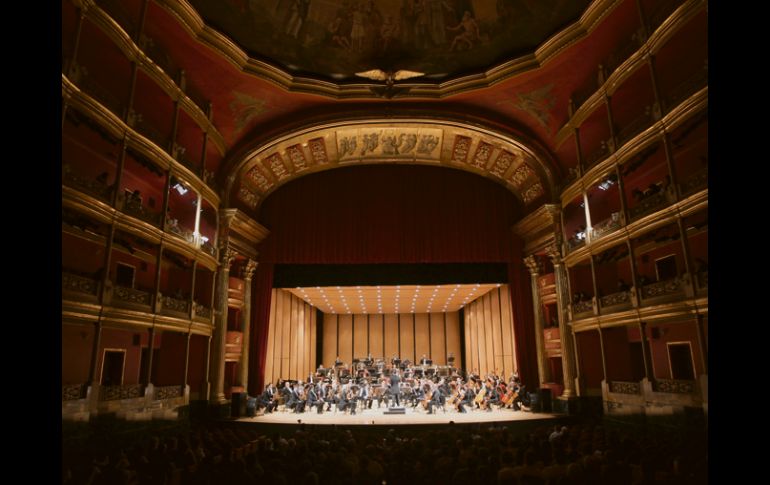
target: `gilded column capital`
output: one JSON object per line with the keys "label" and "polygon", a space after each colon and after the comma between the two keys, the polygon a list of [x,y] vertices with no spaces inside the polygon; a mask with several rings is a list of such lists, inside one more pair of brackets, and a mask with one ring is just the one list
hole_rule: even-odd
{"label": "gilded column capital", "polygon": [[538,256],[533,254],[524,258],[523,257],[523,261],[532,276],[536,276],[539,275],[542,269],[542,266],[538,257]]}
{"label": "gilded column capital", "polygon": [[258,263],[252,259],[248,259],[242,270],[242,275],[245,280],[249,280],[252,278],[255,271],[258,265]]}
{"label": "gilded column capital", "polygon": [[225,246],[220,248],[220,263],[222,266],[222,268],[229,271],[229,267],[237,255],[237,252],[233,249],[227,246]]}
{"label": "gilded column capital", "polygon": [[551,259],[554,265],[561,264],[562,262],[562,257],[561,252],[557,244],[551,244],[545,247],[545,251],[546,255]]}

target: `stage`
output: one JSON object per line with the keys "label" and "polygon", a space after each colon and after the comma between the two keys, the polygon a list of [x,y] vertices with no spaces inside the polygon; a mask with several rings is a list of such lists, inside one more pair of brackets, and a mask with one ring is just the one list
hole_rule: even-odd
{"label": "stage", "polygon": [[392,426],[399,425],[433,425],[454,423],[459,424],[489,423],[504,424],[523,422],[556,420],[564,416],[562,415],[547,413],[536,413],[525,411],[500,410],[486,411],[475,410],[464,413],[459,413],[454,410],[445,412],[441,410],[434,414],[427,414],[427,411],[414,409],[407,407],[404,414],[384,414],[385,406],[379,409],[375,408],[358,411],[353,415],[338,411],[326,411],[319,415],[315,409],[301,413],[295,413],[291,411],[277,411],[267,414],[260,412],[257,416],[240,418],[234,421],[240,422],[266,424],[297,424],[301,419],[301,423],[311,425],[376,425]]}

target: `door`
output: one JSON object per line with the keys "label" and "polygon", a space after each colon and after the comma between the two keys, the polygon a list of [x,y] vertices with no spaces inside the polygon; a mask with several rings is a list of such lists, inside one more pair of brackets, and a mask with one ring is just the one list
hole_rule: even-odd
{"label": "door", "polygon": [[102,363],[101,386],[118,386],[123,384],[124,367],[125,359],[125,349],[105,349]]}
{"label": "door", "polygon": [[669,342],[667,345],[672,379],[677,380],[695,380],[692,352],[690,342]]}

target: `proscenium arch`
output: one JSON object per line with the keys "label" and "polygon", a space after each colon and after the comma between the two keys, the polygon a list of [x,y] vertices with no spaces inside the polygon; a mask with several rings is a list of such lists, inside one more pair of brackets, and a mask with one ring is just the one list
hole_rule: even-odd
{"label": "proscenium arch", "polygon": [[287,182],[309,174],[341,167],[371,164],[420,164],[464,170],[490,179],[511,191],[527,212],[546,202],[550,202],[556,192],[553,166],[545,151],[519,137],[481,126],[460,121],[440,119],[391,118],[386,120],[350,120],[322,123],[291,131],[246,150],[233,161],[225,192],[228,207],[234,205],[233,197],[256,212],[268,195]]}

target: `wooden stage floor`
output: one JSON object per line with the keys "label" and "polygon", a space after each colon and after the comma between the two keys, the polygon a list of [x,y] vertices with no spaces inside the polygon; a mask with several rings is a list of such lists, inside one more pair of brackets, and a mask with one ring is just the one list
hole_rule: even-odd
{"label": "wooden stage floor", "polygon": [[424,425],[447,424],[451,422],[458,424],[485,423],[511,424],[515,422],[558,419],[564,416],[548,413],[536,413],[525,411],[500,410],[486,411],[475,410],[464,413],[459,413],[453,410],[445,412],[440,410],[435,414],[427,414],[427,411],[413,409],[407,406],[405,414],[397,414],[389,415],[383,414],[386,407],[358,411],[353,415],[338,411],[326,411],[319,415],[315,409],[297,414],[291,411],[275,411],[269,414],[260,413],[254,417],[246,417],[233,420],[238,422],[268,424],[297,424],[300,419],[302,424],[315,425]]}

